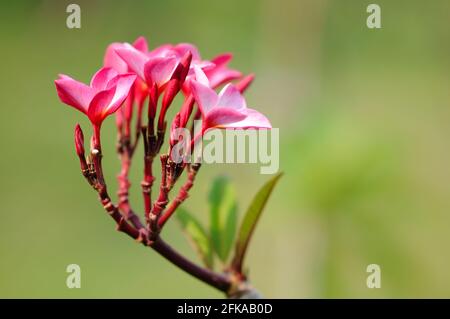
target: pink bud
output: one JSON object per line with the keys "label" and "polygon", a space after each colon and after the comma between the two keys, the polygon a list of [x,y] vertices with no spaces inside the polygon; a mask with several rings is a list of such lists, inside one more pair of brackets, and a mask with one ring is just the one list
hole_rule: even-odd
{"label": "pink bud", "polygon": [[80,162],[80,166],[83,173],[83,175],[86,171],[87,173],[88,167],[85,156],[84,141],[84,136],[81,128],[79,124],[76,124],[74,134],[76,152]]}
{"label": "pink bud", "polygon": [[165,119],[165,115],[168,109],[176,95],[179,92],[180,88],[180,82],[179,80],[175,78],[170,80],[167,85],[166,88],[162,102],[161,107],[160,115],[159,116],[158,127],[162,127],[163,123]]}
{"label": "pink bud", "polygon": [[193,109],[193,106],[195,102],[193,95],[189,95],[184,101],[180,111],[181,117],[180,126],[182,127],[186,127],[188,121]]}
{"label": "pink bud", "polygon": [[171,79],[166,86],[164,96],[162,101],[161,110],[158,123],[158,127],[161,128],[163,125],[165,119],[165,115],[167,111],[173,101],[175,97],[179,92],[185,80],[189,70],[192,59],[192,54],[189,50],[182,58],[178,64],[172,75]]}
{"label": "pink bud", "polygon": [[75,139],[75,144],[76,152],[79,157],[84,157],[85,152],[84,145],[84,136],[81,128],[79,124],[76,124],[75,129],[74,135]]}
{"label": "pink bud", "polygon": [[172,76],[172,79],[176,78],[180,81],[180,85],[182,85],[188,73],[192,59],[192,54],[189,50],[182,58],[179,63]]}

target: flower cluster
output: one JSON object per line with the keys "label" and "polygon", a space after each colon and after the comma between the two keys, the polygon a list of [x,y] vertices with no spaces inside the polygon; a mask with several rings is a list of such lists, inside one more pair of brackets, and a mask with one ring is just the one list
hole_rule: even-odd
{"label": "flower cluster", "polygon": [[[151,247],[181,268],[198,278],[223,291],[229,291],[233,286],[230,278],[199,267],[187,260],[162,241],[159,235],[165,223],[187,197],[200,167],[200,163],[182,163],[171,160],[171,151],[177,141],[176,130],[190,126],[190,131],[193,136],[193,121],[202,120],[201,137],[208,129],[219,128],[228,129],[271,128],[271,124],[264,115],[248,107],[242,94],[253,81],[253,75],[245,75],[228,67],[232,54],[222,54],[210,60],[203,60],[194,44],[184,43],[174,45],[168,44],[149,50],[146,38],[140,37],[133,43],[113,43],[109,45],[104,56],[103,67],[94,74],[88,86],[66,75],[60,75],[55,82],[57,93],[62,102],[86,114],[92,125],[93,130],[89,155],[85,156],[84,136],[79,124],[75,128],[75,147],[83,175],[91,186],[95,189],[104,208],[117,224],[117,228],[143,244]],[[105,117],[116,112],[118,139],[117,151],[121,161],[121,170],[118,176],[118,204],[114,205],[108,193],[103,173],[100,130]],[[131,184],[128,177],[133,155],[140,139],[142,139],[144,148],[144,176],[141,183],[144,206],[145,223],[141,222],[139,216],[134,212],[128,199],[128,194]],[[153,160],[160,153],[167,127],[167,111],[179,93],[183,98],[183,103],[171,122],[169,152],[160,155],[161,167],[161,177],[158,196],[152,203],[151,192],[155,178],[153,174]],[[184,170],[186,173],[186,180],[173,200],[169,203],[169,193]],[[219,94],[214,91],[223,85]],[[191,147],[186,152],[192,152]]]}
{"label": "flower cluster", "polygon": [[[98,193],[104,207],[117,223],[119,229],[146,245],[151,246],[157,243],[162,226],[186,198],[200,167],[199,163],[194,164],[174,162],[171,158],[170,151],[178,139],[173,132],[180,128],[190,127],[192,135],[192,121],[202,120],[201,135],[212,128],[257,128],[271,128],[271,124],[264,115],[248,107],[242,94],[253,81],[253,75],[244,76],[241,72],[229,68],[228,64],[232,58],[232,54],[224,53],[210,60],[204,60],[194,45],[186,43],[162,45],[150,51],[145,38],[140,37],[133,44],[125,43],[113,43],[108,46],[104,58],[103,67],[94,74],[88,86],[66,75],[60,75],[55,82],[57,93],[62,102],[86,114],[92,124],[93,132],[89,154],[85,157],[84,138],[81,128],[77,123],[75,130],[75,144],[83,175]],[[114,205],[107,191],[101,163],[102,154],[101,147],[100,130],[105,117],[116,112],[116,122],[118,133],[118,144],[117,149],[121,162],[121,171],[119,175],[118,206]],[[133,155],[140,139],[144,142],[144,176],[141,184],[144,203],[145,224],[141,222],[128,201],[128,193],[130,186],[128,175]],[[153,160],[160,153],[164,140],[167,124],[167,111],[179,93],[183,98],[183,103],[171,122],[169,152],[160,155],[161,164],[161,178],[158,195],[155,201],[151,201],[151,191],[155,179],[153,175]],[[187,180],[173,200],[169,205],[169,193],[183,171],[187,171]],[[222,86],[221,92],[217,94],[215,90]]]}
{"label": "flower cluster", "polygon": [[237,86],[230,83],[223,88],[218,96],[213,89],[228,82],[242,78],[241,72],[229,68],[228,64],[232,57],[232,54],[222,54],[208,61],[202,59],[196,47],[191,44],[183,43],[175,45],[166,44],[149,51],[146,39],[140,36],[132,45],[127,43],[113,43],[108,46],[104,59],[104,65],[92,78],[89,86],[77,81],[66,75],[61,75],[55,82],[58,94],[62,102],[75,108],[86,114],[94,126],[100,127],[105,118],[116,111],[124,104],[117,116],[118,129],[125,130],[125,136],[130,134],[130,124],[133,113],[133,106],[137,105],[138,121],[141,126],[144,101],[149,96],[148,116],[154,121],[157,111],[158,98],[163,95],[157,126],[159,130],[164,130],[165,115],[175,96],[181,91],[185,97],[176,127],[185,127],[192,113],[194,101],[198,103],[201,116],[204,121],[203,130],[216,127],[223,128],[270,128],[270,123],[261,113],[248,108]]}

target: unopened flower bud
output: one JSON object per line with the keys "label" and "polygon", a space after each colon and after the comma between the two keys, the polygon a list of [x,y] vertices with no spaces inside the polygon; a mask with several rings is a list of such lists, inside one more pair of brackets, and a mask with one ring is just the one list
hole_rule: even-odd
{"label": "unopened flower bud", "polygon": [[183,56],[183,57],[180,62],[180,65],[183,67],[181,72],[180,73],[178,78],[180,82],[180,84],[184,83],[189,71],[191,62],[192,60],[192,55],[190,51]]}
{"label": "unopened flower bud", "polygon": [[183,84],[188,73],[192,59],[192,54],[189,50],[181,59],[173,73],[171,79],[178,79],[181,85]]}
{"label": "unopened flower bud", "polygon": [[169,81],[165,90],[164,96],[162,101],[160,114],[159,117],[158,127],[161,128],[162,124],[164,121],[167,110],[180,89],[180,83],[178,79],[173,79]]}
{"label": "unopened flower bud", "polygon": [[187,124],[192,112],[195,101],[193,95],[189,95],[184,101],[180,112],[180,126],[182,127],[186,127]]}
{"label": "unopened flower bud", "polygon": [[84,176],[87,178],[88,165],[87,164],[85,156],[84,141],[84,136],[81,128],[79,124],[78,123],[75,127],[74,136],[76,152],[79,158],[81,170],[82,170]]}
{"label": "unopened flower bud", "polygon": [[79,124],[78,123],[75,127],[74,135],[75,139],[75,144],[76,152],[79,157],[84,157],[85,152],[84,145],[84,136],[81,128]]}

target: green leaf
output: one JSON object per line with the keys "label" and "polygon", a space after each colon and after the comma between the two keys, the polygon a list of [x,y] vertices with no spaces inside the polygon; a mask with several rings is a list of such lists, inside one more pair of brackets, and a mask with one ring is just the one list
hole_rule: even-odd
{"label": "green leaf", "polygon": [[208,268],[213,269],[213,258],[210,239],[206,231],[199,221],[195,217],[182,207],[179,207],[176,215],[179,221],[184,232],[188,238],[190,242],[198,254],[202,261]]}
{"label": "green leaf", "polygon": [[209,196],[210,210],[210,230],[212,245],[215,252],[221,261],[226,262],[231,249],[235,236],[237,224],[237,205],[235,191],[228,179],[226,177],[220,176],[214,180]]}
{"label": "green leaf", "polygon": [[273,190],[282,173],[279,173],[263,185],[253,199],[244,217],[238,233],[235,249],[235,254],[232,261],[232,268],[238,272],[242,272],[242,264],[250,239],[261,214],[267,202],[269,197]]}
{"label": "green leaf", "polygon": [[222,256],[221,260],[225,262],[228,258],[230,252],[233,246],[236,234],[238,216],[237,203],[235,199],[235,192],[233,196],[234,202],[230,206],[228,210],[228,214],[226,218],[224,228],[222,232],[222,247],[221,256]]}

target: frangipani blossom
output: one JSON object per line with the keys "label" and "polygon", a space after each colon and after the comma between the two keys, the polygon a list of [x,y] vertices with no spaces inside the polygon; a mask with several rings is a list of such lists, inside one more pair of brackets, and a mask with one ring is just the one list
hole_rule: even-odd
{"label": "frangipani blossom", "polygon": [[115,70],[111,68],[102,68],[93,76],[89,85],[77,81],[66,75],[60,75],[59,79],[55,80],[56,89],[59,97],[62,102],[75,108],[87,115],[93,125],[99,127],[105,118],[116,111],[122,104],[127,97],[136,78],[135,74],[120,74]]}
{"label": "frangipani blossom", "polygon": [[[103,208],[116,224],[116,229],[128,235],[141,244],[151,248],[188,273],[225,293],[229,298],[239,298],[249,296],[259,296],[258,292],[250,287],[247,276],[241,269],[250,237],[246,236],[230,263],[226,263],[225,258],[220,258],[226,266],[222,273],[216,272],[208,259],[204,268],[192,262],[163,241],[160,234],[165,224],[189,196],[189,191],[194,185],[197,174],[201,166],[201,153],[194,152],[194,148],[208,129],[218,128],[245,129],[270,129],[271,125],[266,117],[255,110],[248,108],[242,94],[253,81],[253,75],[242,76],[240,72],[228,68],[227,64],[231,59],[231,54],[222,54],[210,61],[202,60],[196,47],[187,43],[161,46],[152,51],[148,51],[147,41],[141,36],[133,44],[113,43],[107,48],[104,59],[104,67],[93,76],[89,86],[61,74],[55,83],[60,100],[87,115],[92,124],[89,153],[85,152],[84,134],[79,124],[74,129],[75,150],[80,163],[81,173],[97,194]],[[118,175],[117,204],[112,200],[104,173],[101,133],[101,125],[104,118],[117,111],[117,151],[121,164],[121,169]],[[130,186],[130,168],[136,158],[138,141],[143,141],[143,175],[141,187],[145,220],[133,211],[129,196]],[[166,116],[168,109],[180,91],[185,94],[183,104],[173,119],[170,128],[169,148],[167,153],[163,148],[169,120]],[[160,157],[159,192],[152,202],[152,192],[155,183],[154,160]],[[270,180],[263,188],[269,190],[265,196],[269,196],[280,174]],[[148,94],[147,123],[142,123],[144,103]],[[270,167],[261,169],[261,173],[273,173],[274,166],[270,157]],[[195,121],[202,117],[202,130],[198,132]],[[187,176],[182,185],[177,184],[183,171]],[[225,85],[219,94],[214,91],[217,87]],[[239,78],[236,85],[224,84]],[[191,119],[193,123],[191,130],[186,129]],[[196,101],[199,107],[192,113]],[[133,110],[137,103],[137,115]],[[178,189],[178,194],[173,194]]]}
{"label": "frangipani blossom", "polygon": [[[127,48],[126,43],[114,42],[108,46],[104,58],[104,67],[110,67],[116,70],[120,74],[134,72],[133,70],[129,68],[127,64],[116,52],[117,49],[122,48]],[[135,99],[138,105],[142,103],[148,93],[148,88],[145,82],[139,78],[135,82],[133,89],[134,100]],[[148,44],[146,38],[141,36],[134,41],[132,45],[134,48],[143,53],[148,53]]]}
{"label": "frangipani blossom", "polygon": [[[115,51],[117,49],[127,47],[126,43],[115,42],[110,44],[107,48],[104,58],[104,66],[114,68],[117,72],[122,73],[126,73],[130,71],[127,64]],[[141,36],[134,41],[132,45],[134,48],[143,53],[148,53],[148,47],[147,40]]]}
{"label": "frangipani blossom", "polygon": [[[198,50],[194,45],[187,43],[182,43],[175,45],[167,44],[159,47],[149,52],[141,52],[129,44],[115,50],[118,55],[126,62],[130,70],[136,73],[140,78],[146,82],[149,87],[156,83],[160,92],[164,90],[166,84],[171,78],[179,63],[186,57],[189,52],[192,56],[192,60],[188,72],[188,76],[193,74],[193,68],[196,67],[206,70],[215,67],[212,62],[201,60]],[[183,89],[187,88],[184,85]]]}
{"label": "frangipani blossom", "polygon": [[152,87],[155,83],[161,92],[165,85],[170,79],[177,65],[178,60],[175,55],[167,56],[151,56],[148,52],[147,54],[138,50],[129,44],[126,44],[122,47],[115,49],[115,51],[127,64],[129,69],[138,75],[140,79],[146,82],[147,86]]}
{"label": "frangipani blossom", "polygon": [[253,109],[248,108],[244,98],[236,87],[232,84],[228,84],[217,94],[214,90],[209,87],[205,77],[202,78],[201,73],[197,72],[197,78],[201,81],[191,81],[191,88],[193,94],[202,114],[202,133],[211,128],[240,128],[244,129],[248,128],[269,129],[272,127],[268,119],[261,113]]}

